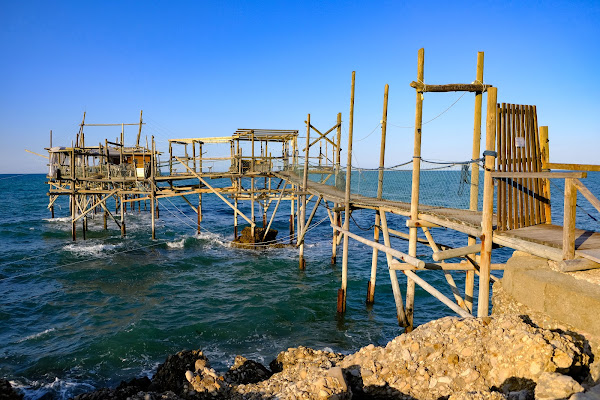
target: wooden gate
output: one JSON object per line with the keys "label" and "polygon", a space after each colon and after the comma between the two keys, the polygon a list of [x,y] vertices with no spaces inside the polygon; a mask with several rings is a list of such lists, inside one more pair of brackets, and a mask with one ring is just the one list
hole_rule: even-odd
{"label": "wooden gate", "polygon": [[[503,103],[497,105],[497,162],[496,171],[517,173],[542,172],[542,164],[540,140],[538,133],[536,107],[528,105],[518,105]],[[545,223],[550,219],[549,183],[547,179],[520,177],[512,178],[499,178],[497,192],[497,230],[504,231]]]}

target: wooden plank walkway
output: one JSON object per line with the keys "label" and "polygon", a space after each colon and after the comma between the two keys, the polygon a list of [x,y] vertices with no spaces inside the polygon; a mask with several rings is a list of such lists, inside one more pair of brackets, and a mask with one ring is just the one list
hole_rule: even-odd
{"label": "wooden plank walkway", "polygon": [[[563,227],[558,225],[542,224],[506,231],[496,231],[496,219],[494,215],[494,225],[493,242],[499,245],[525,251],[535,255],[557,261],[562,260],[562,249]],[[426,221],[463,233],[477,237],[481,236],[481,227],[482,213],[468,210],[457,209],[419,205],[419,219]],[[410,203],[372,198],[352,193],[350,201],[351,207],[356,208],[376,209],[381,207],[392,213],[410,217]],[[600,263],[600,233],[575,229],[575,255]],[[330,185],[323,184],[309,180],[307,190],[311,195],[322,196],[325,200],[344,205],[344,191]],[[302,185],[302,177],[289,171],[274,173],[278,178],[285,179],[298,185]]]}

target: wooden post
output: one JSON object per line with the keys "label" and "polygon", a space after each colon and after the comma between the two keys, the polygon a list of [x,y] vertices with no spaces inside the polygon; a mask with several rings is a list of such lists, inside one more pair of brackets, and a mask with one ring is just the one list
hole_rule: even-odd
{"label": "wooden post", "polygon": [[[348,144],[347,157],[346,182],[345,193],[345,218],[343,228],[347,231],[349,230],[350,212],[351,169],[353,128],[354,103],[355,87],[355,71],[352,72],[349,121]],[[346,310],[347,284],[348,270],[348,249],[349,239],[348,235],[344,234],[343,239],[342,277],[341,287],[338,291],[338,304],[337,311],[343,314]]]}
{"label": "wooden post", "polygon": [[[192,143],[193,147],[194,159],[194,173],[198,165],[198,172],[201,176],[203,172],[202,151],[202,141],[199,144],[199,159],[197,164],[196,160],[195,149],[195,145],[196,144]],[[201,223],[203,218],[202,209],[202,193],[199,193],[198,196],[197,220],[197,233],[200,234],[201,230]],[[201,183],[198,179],[198,187],[200,190]]]}
{"label": "wooden post", "polygon": [[492,87],[487,90],[486,140],[485,164],[484,181],[484,189],[482,214],[481,257],[479,279],[478,308],[477,316],[482,317],[487,316],[489,312],[489,303],[491,256],[492,245],[493,221],[494,183],[491,175],[495,166],[495,144],[497,105],[497,88]]}
{"label": "wooden post", "polygon": [[[290,227],[290,245],[291,243],[292,245],[295,232],[294,231],[295,210],[294,203],[294,198],[293,194],[290,196],[290,219],[289,223]],[[294,190],[295,185],[291,184],[291,188],[292,194]]]}
{"label": "wooden post", "polygon": [[235,240],[238,236],[238,215],[237,211],[238,207],[238,199],[237,194],[236,197],[234,199],[234,238]]}
{"label": "wooden post", "polygon": [[[337,116],[336,140],[336,144],[333,149],[334,153],[332,161],[334,162],[334,182],[337,189],[339,182],[341,152],[341,113],[338,113]],[[332,251],[331,264],[335,266],[337,259],[337,247],[339,242],[338,240],[339,232],[333,228],[332,247]],[[341,214],[337,211],[334,211],[333,214],[334,223],[341,225],[341,222],[338,222]],[[334,208],[340,205],[334,202]]]}
{"label": "wooden post", "polygon": [[[381,199],[383,190],[384,167],[385,155],[386,134],[387,122],[387,111],[388,99],[389,85],[385,84],[384,97],[383,112],[381,128],[380,160],[379,167],[378,178],[377,199]],[[366,304],[374,304],[374,297],[376,281],[378,254],[378,250],[373,248],[372,256],[371,275],[368,285]],[[380,229],[380,212],[378,208],[375,213],[374,236],[374,241],[379,243]]]}
{"label": "wooden post", "polygon": [[[539,139],[540,141],[541,153],[542,171],[547,172],[549,171],[549,145],[548,126],[539,126]],[[550,202],[551,194],[550,185],[550,181],[547,177],[547,179],[542,179],[542,192],[543,196],[547,199],[547,203],[544,204],[545,210],[545,218],[547,224],[551,224],[551,209]]]}
{"label": "wooden post", "polygon": [[[310,131],[311,127],[310,118],[310,114],[308,114],[306,124],[307,124],[306,141],[305,155],[303,175],[302,191],[301,200],[300,219],[300,223],[298,228],[299,234],[303,234],[305,230],[306,216],[307,198],[306,194],[308,185],[308,171],[309,163],[310,141]],[[304,257],[304,241],[302,240],[299,244],[299,268],[303,271],[306,267],[306,263]]]}
{"label": "wooden post", "polygon": [[[421,149],[423,93],[417,90],[416,97],[415,131],[412,178],[411,203],[410,219],[414,221],[418,219],[420,173]],[[412,331],[413,325],[414,300],[415,290],[415,282],[407,276],[406,312],[407,322],[406,332]],[[409,255],[416,256],[418,228],[409,228]],[[424,50],[422,47],[418,53],[418,67],[417,82],[424,83]]]}
{"label": "wooden post", "polygon": [[[482,116],[482,92],[476,92],[475,97],[474,124],[473,135],[472,160],[480,159],[481,128]],[[479,164],[475,162],[471,164],[470,206],[469,210],[478,211],[479,193]],[[469,312],[473,312],[473,303],[475,271],[467,271],[465,281],[465,304]],[[483,83],[484,61],[484,52],[478,52],[477,58],[476,83]],[[468,242],[469,246],[476,244],[476,238],[469,235]],[[476,256],[472,255],[473,260]]]}
{"label": "wooden post", "polygon": [[[251,235],[254,242],[255,232],[255,179],[253,174],[251,178],[251,218],[252,222],[251,227]],[[252,129],[251,134],[251,166],[250,171],[254,174],[255,166],[255,139],[254,132]]]}
{"label": "wooden post", "polygon": [[[73,187],[73,191],[71,195],[71,201],[72,231],[72,241],[76,241],[76,220],[75,222],[76,214],[76,199],[75,195],[74,186]],[[72,185],[74,185],[74,183],[72,180]]]}
{"label": "wooden post", "polygon": [[150,179],[151,191],[151,232],[152,230],[151,236],[152,240],[155,240],[155,222],[156,208],[157,210],[156,203],[156,186],[155,177],[156,157],[154,136],[152,136],[152,146]]}
{"label": "wooden post", "polygon": [[574,178],[565,178],[564,210],[563,233],[563,244],[562,259],[565,260],[571,260],[575,258],[575,233],[576,211],[577,189],[574,183]]}
{"label": "wooden post", "polygon": [[125,219],[125,208],[123,196],[125,196],[121,194],[120,199],[120,203],[121,223],[121,236],[124,237],[126,236]]}
{"label": "wooden post", "polygon": [[[393,260],[392,255],[386,253],[386,257],[388,266],[393,293],[397,311],[397,319],[400,326],[404,327],[408,327],[408,322],[402,298],[401,290],[399,284],[396,271],[390,268]],[[385,246],[391,247],[391,244],[389,236],[389,231],[385,211],[378,209],[381,222]]]}
{"label": "wooden post", "polygon": [[[332,243],[332,248],[331,265],[335,265],[336,263],[337,254],[338,234],[339,234],[337,230],[333,228]],[[340,213],[337,211],[333,211],[333,218],[334,224],[339,225],[339,222],[338,224]]]}

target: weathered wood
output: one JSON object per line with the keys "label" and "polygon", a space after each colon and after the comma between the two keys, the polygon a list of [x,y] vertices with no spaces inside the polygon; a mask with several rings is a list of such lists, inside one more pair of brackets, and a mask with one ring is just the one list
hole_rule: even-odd
{"label": "weathered wood", "polygon": [[510,171],[506,172],[502,171],[496,171],[491,174],[493,178],[555,178],[559,179],[570,178],[587,178],[587,172],[514,172]]}
{"label": "weathered wood", "polygon": [[[491,255],[492,246],[494,189],[493,180],[491,173],[494,169],[495,157],[491,155],[485,155],[484,191],[482,213],[481,257],[480,270],[478,304],[478,317],[487,316],[489,311],[489,290]],[[497,88],[489,88],[488,95],[486,130],[486,150],[493,153],[495,149],[496,117],[496,110]]]}
{"label": "weathered wood", "polygon": [[405,225],[409,228],[424,228],[422,227],[431,228],[437,228],[442,227],[438,224],[436,224],[428,221],[422,220],[407,220]]}
{"label": "weathered wood", "polygon": [[[383,111],[381,127],[380,157],[379,164],[378,179],[377,198],[382,199],[383,189],[384,168],[385,160],[386,132],[387,124],[387,109],[388,103],[389,85],[386,83],[384,90],[384,96]],[[378,255],[378,250],[374,248],[372,254],[371,274],[367,292],[367,304],[372,304],[374,301],[374,295],[376,282],[376,278]],[[379,232],[380,214],[379,210],[375,210],[374,242],[379,242]]]}
{"label": "weathered wood", "polygon": [[[388,267],[396,309],[397,319],[400,326],[405,327],[409,326],[409,324],[403,302],[402,295],[398,280],[396,271],[391,268],[392,267],[393,259],[391,254],[386,252],[386,259]],[[385,247],[391,248],[391,243],[389,235],[389,230],[385,213],[382,209],[378,209],[381,221]]]}
{"label": "weathered wood", "polygon": [[562,272],[571,272],[587,270],[600,268],[600,263],[595,262],[591,260],[580,258],[577,259],[563,260],[557,263],[557,268]]}
{"label": "weathered wood", "polygon": [[548,161],[547,166],[550,169],[566,170],[585,171],[591,171],[596,172],[600,171],[600,165],[582,164],[577,164],[555,163],[549,163]]}
{"label": "weathered wood", "polygon": [[279,196],[278,197],[275,207],[271,215],[271,217],[267,226],[262,240],[264,241],[269,231],[277,211],[280,204],[282,198],[286,190],[287,184],[287,182],[285,182]]}
{"label": "weathered wood", "polygon": [[[214,188],[205,180],[197,173],[188,166],[185,167],[195,176],[207,187],[231,208],[235,211],[241,216],[253,227],[255,226],[254,221],[249,218],[236,207],[229,202],[221,193]],[[173,157],[179,161],[181,161],[179,157],[175,156]],[[185,166],[184,162],[181,164]]]}
{"label": "weathered wood", "polygon": [[564,210],[563,233],[563,249],[562,256],[563,260],[569,260],[575,258],[575,232],[576,210],[577,189],[572,178],[567,178],[565,181]]}
{"label": "weathered wood", "polygon": [[575,186],[590,203],[591,204],[596,208],[596,210],[600,212],[600,200],[592,194],[588,188],[580,181],[578,179],[574,179],[574,182],[573,182]]}
{"label": "weathered wood", "polygon": [[[414,139],[413,162],[410,211],[410,220],[414,221],[418,220],[419,200],[420,172],[421,154],[422,128],[423,96],[423,90],[417,89],[416,98],[415,124]],[[413,326],[414,299],[415,291],[415,283],[409,278],[407,278],[406,310],[408,322],[408,326],[407,331],[411,331]],[[419,84],[423,84],[424,80],[424,50],[422,47],[418,53],[418,63],[417,80]],[[411,256],[416,256],[417,236],[417,227],[409,229],[409,234],[410,238],[408,251]]]}
{"label": "weathered wood", "polygon": [[477,244],[469,246],[458,248],[437,252],[434,253],[432,257],[435,261],[440,261],[445,260],[451,258],[461,257],[467,255],[477,253],[481,251],[481,244]]}
{"label": "weathered wood", "polygon": [[[548,126],[540,126],[538,132],[538,137],[540,145],[541,165],[542,171],[546,172],[549,171],[549,149],[548,130]],[[548,225],[552,222],[551,217],[551,209],[550,202],[551,198],[550,181],[548,178],[542,180],[542,192],[547,201],[544,205],[545,221]]]}
{"label": "weathered wood", "polygon": [[478,83],[464,84],[457,83],[453,84],[431,85],[422,83],[422,79],[418,82],[414,81],[410,83],[410,86],[418,91],[423,93],[430,92],[454,92],[458,91],[463,92],[484,92],[494,86],[487,84]]}
{"label": "weathered wood", "polygon": [[[472,160],[480,158],[481,138],[482,106],[482,91],[475,92],[474,119],[472,151]],[[480,176],[478,162],[471,164],[471,176],[470,197],[469,210],[478,212]],[[465,279],[465,304],[469,312],[472,312],[473,308],[474,276],[474,271],[467,271]],[[478,52],[477,58],[476,83],[483,83],[484,71],[484,52]],[[476,238],[473,236],[468,236],[468,245],[472,245],[476,244]]]}
{"label": "weathered wood", "polygon": [[[297,246],[299,246],[299,269],[304,270],[305,269],[304,248],[304,243],[303,239],[306,228],[306,207],[307,205],[306,194],[305,194],[300,197],[301,203],[301,212],[299,228],[299,237],[297,241]],[[306,139],[305,156],[303,174],[302,190],[306,192],[308,184],[308,171],[310,147],[310,133],[311,127],[310,118],[310,114],[308,114],[306,124],[307,124]]]}
{"label": "weathered wood", "polygon": [[332,227],[340,232],[345,235],[359,242],[375,248],[381,251],[391,255],[408,263],[418,268],[423,268],[425,262],[422,260],[381,244],[362,237],[351,232],[343,228],[332,225]]}
{"label": "weathered wood", "polygon": [[428,283],[412,271],[408,270],[403,270],[403,273],[409,278],[420,285],[422,288],[441,302],[447,306],[460,316],[464,318],[472,317],[472,315],[463,309]]}
{"label": "weathered wood", "polygon": [[[350,204],[351,173],[352,161],[353,128],[354,106],[355,80],[355,71],[352,72],[351,89],[351,96],[349,117],[348,146],[347,155],[346,178],[345,196],[344,199],[345,209],[344,230],[349,231],[350,211],[351,213]],[[338,312],[345,312],[346,306],[347,279],[348,273],[348,235],[344,233],[343,240],[342,276],[341,288],[343,293],[342,309],[338,308]]]}

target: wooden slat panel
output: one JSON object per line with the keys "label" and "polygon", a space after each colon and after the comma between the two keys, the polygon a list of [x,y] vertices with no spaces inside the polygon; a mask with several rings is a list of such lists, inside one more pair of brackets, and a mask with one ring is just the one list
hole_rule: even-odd
{"label": "wooden slat panel", "polygon": [[[497,105],[497,149],[498,153],[497,166],[497,171],[506,172],[537,173],[542,172],[541,147],[537,131],[537,111],[535,106],[502,103]],[[547,201],[543,193],[543,181],[540,177],[533,178],[528,175],[519,177],[506,177],[498,179],[497,207],[498,229],[502,231],[522,228],[546,222],[546,205]]]}

